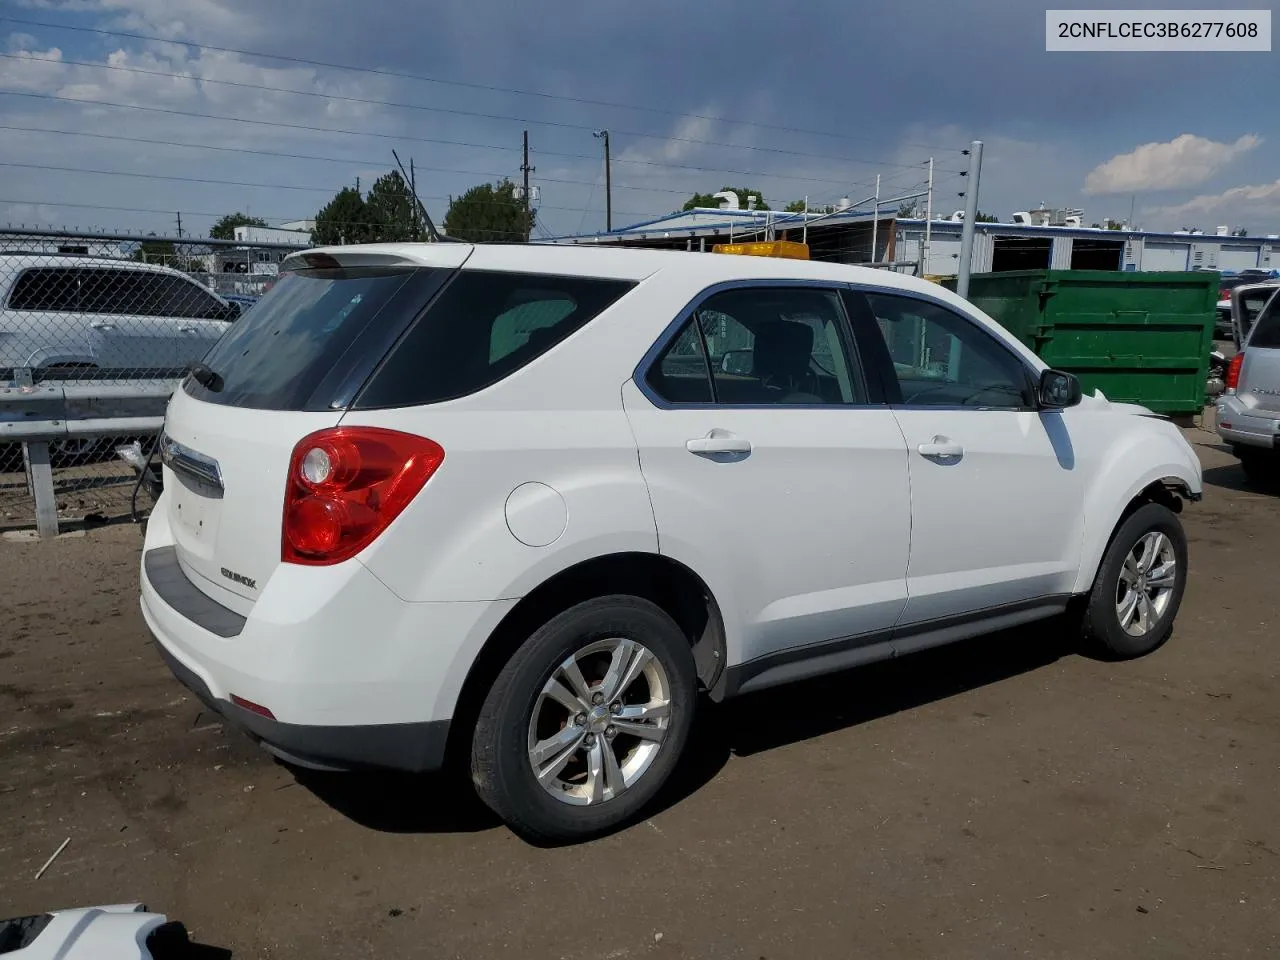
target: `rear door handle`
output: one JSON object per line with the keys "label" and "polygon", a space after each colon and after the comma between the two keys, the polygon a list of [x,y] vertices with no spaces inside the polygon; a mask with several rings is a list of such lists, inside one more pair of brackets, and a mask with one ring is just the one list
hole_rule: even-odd
{"label": "rear door handle", "polygon": [[942,436],[935,436],[931,442],[918,444],[917,450],[921,456],[931,459],[960,459],[964,453],[964,449],[962,445]]}
{"label": "rear door handle", "polygon": [[721,430],[717,429],[711,431],[707,436],[688,440],[685,447],[694,454],[749,454],[752,449],[751,443],[746,439]]}
{"label": "rear door handle", "polygon": [[99,330],[111,330],[115,329],[115,324],[107,322],[91,322],[91,328]]}
{"label": "rear door handle", "polygon": [[192,326],[183,326],[179,328],[179,332],[186,334],[194,334],[198,332],[196,327]]}

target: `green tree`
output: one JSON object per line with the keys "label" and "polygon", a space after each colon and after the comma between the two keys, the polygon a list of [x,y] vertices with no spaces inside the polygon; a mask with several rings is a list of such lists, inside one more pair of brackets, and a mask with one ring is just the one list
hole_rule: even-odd
{"label": "green tree", "polygon": [[238,211],[231,214],[225,215],[218,220],[209,231],[209,238],[223,240],[235,240],[234,231],[237,226],[249,226],[268,227],[267,221],[259,217],[254,217]]}
{"label": "green tree", "polygon": [[898,218],[913,219],[917,218],[921,215],[918,204],[914,199],[900,203],[897,213]]}
{"label": "green tree", "polygon": [[402,241],[418,239],[418,228],[415,202],[407,185],[398,171],[391,171],[376,180],[369,192],[365,205],[374,241]]}
{"label": "green tree", "polygon": [[975,222],[994,223],[999,222],[997,216],[988,214],[978,211],[975,218]]}
{"label": "green tree", "polygon": [[343,187],[328,204],[317,213],[315,226],[312,232],[312,243],[321,246],[349,244],[367,242],[372,238],[373,232],[370,228],[370,216],[363,198],[357,188]]}
{"label": "green tree", "polygon": [[803,213],[811,209],[806,201],[802,199],[789,202],[784,208],[784,212],[793,213]]}
{"label": "green tree", "polygon": [[482,184],[471,188],[464,194],[451,201],[444,222],[444,232],[454,238],[470,242],[527,242],[535,221],[535,211],[526,210],[524,201],[515,195],[515,184],[505,179],[497,184]]}
{"label": "green tree", "polygon": [[[757,198],[755,209],[766,210],[770,209],[761,191],[747,188],[726,186],[719,192],[730,191],[738,195],[740,209],[747,209],[749,195]],[[682,210],[688,211],[697,207],[712,208],[718,208],[721,202],[713,194],[696,193],[683,205]]]}

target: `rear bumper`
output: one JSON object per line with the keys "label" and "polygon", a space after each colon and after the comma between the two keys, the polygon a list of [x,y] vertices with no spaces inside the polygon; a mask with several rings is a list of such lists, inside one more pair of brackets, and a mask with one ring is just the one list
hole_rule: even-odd
{"label": "rear bumper", "polygon": [[1216,404],[1216,428],[1219,435],[1229,443],[1275,450],[1280,432],[1280,418],[1265,415],[1241,402],[1237,396],[1226,395],[1219,398]]}
{"label": "rear bumper", "polygon": [[[166,520],[166,496],[162,496],[150,518],[140,571],[140,606],[145,622],[175,675],[207,705],[285,759],[307,766],[343,769],[372,766],[419,772],[439,767],[460,689],[480,648],[515,601],[406,602],[398,597],[356,560],[325,568],[282,564],[263,582],[256,601],[233,611],[211,598],[181,566]],[[233,697],[266,708],[267,716],[236,704]]]}
{"label": "rear bumper", "polygon": [[418,772],[437,770],[443,765],[449,733],[449,721],[358,726],[320,726],[284,723],[260,715],[229,701],[216,698],[198,674],[186,666],[158,641],[157,650],[174,675],[208,707],[247,733],[274,755],[287,762],[310,769],[339,770],[382,768]]}

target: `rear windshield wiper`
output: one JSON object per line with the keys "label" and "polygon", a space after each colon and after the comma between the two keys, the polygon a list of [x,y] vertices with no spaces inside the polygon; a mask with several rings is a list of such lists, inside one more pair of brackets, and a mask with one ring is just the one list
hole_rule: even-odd
{"label": "rear windshield wiper", "polygon": [[223,378],[202,361],[192,365],[189,370],[190,376],[199,384],[212,392],[220,392],[223,386]]}

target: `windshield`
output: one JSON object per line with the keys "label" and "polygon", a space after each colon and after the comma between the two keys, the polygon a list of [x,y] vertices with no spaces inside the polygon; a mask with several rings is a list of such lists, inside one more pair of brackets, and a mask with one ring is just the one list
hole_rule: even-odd
{"label": "windshield", "polygon": [[342,268],[305,270],[282,275],[269,292],[222,337],[202,361],[217,377],[201,383],[189,376],[183,388],[195,398],[224,405],[281,410],[312,410],[341,406],[351,398],[343,390],[354,379],[357,387],[381,356],[443,280],[448,271],[399,268]]}

